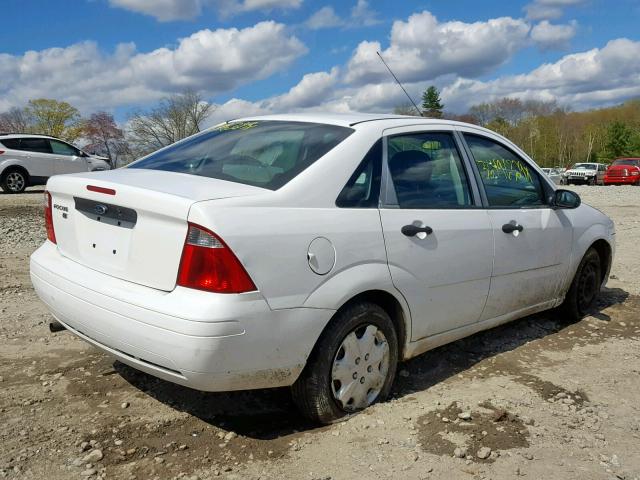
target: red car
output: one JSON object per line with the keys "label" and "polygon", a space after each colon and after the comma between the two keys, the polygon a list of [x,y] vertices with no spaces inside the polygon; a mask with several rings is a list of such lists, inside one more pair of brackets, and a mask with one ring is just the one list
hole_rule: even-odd
{"label": "red car", "polygon": [[604,180],[604,185],[618,185],[629,184],[640,185],[640,158],[621,158],[615,160],[608,168],[605,173]]}

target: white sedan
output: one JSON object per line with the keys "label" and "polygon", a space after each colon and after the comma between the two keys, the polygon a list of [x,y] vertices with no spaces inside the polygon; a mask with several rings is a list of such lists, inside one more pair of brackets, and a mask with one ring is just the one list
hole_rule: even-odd
{"label": "white sedan", "polygon": [[173,382],[206,391],[292,386],[293,396],[304,415],[326,424],[384,399],[391,390],[398,363],[446,343],[545,309],[561,307],[567,317],[577,320],[589,310],[608,275],[614,252],[614,226],[609,217],[581,202],[577,194],[557,188],[526,154],[506,139],[484,128],[457,122],[385,115],[297,115],[255,117],[224,123],[154,153],[121,170],[56,176],[47,183],[45,212],[48,240],[31,256],[31,278],[37,292],[59,323],[75,334],[132,367]]}

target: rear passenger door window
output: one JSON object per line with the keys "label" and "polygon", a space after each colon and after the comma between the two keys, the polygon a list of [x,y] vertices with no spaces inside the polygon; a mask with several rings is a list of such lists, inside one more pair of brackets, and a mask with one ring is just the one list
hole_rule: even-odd
{"label": "rear passenger door window", "polygon": [[536,171],[525,161],[506,148],[489,138],[468,134],[463,134],[479,171],[486,195],[489,207],[512,208],[539,207],[546,205],[544,190],[540,179]]}
{"label": "rear passenger door window", "polygon": [[20,142],[21,144],[21,150],[23,150],[38,153],[51,153],[51,149],[49,145],[49,141],[44,138],[22,138]]}
{"label": "rear passenger door window", "polygon": [[387,153],[389,174],[394,187],[399,208],[407,209],[444,209],[469,207],[472,203],[468,178],[464,168],[452,134],[448,133],[428,132],[407,134],[390,137],[388,141]]}

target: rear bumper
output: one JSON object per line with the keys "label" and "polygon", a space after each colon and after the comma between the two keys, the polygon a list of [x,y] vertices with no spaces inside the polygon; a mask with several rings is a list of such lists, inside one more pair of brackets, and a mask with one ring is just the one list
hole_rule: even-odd
{"label": "rear bumper", "polygon": [[610,177],[604,176],[604,185],[627,185],[634,184],[640,181],[640,176],[615,176],[617,177],[611,176]]}
{"label": "rear bumper", "polygon": [[166,380],[200,390],[219,391],[277,387],[292,384],[300,373],[315,342],[334,312],[330,310],[303,308],[272,311],[261,295],[256,292],[238,295],[213,294],[178,287],[173,292],[163,292],[121,280],[92,270],[63,257],[53,243],[47,242],[31,256],[31,277],[35,290],[57,320],[78,336],[130,366]]}

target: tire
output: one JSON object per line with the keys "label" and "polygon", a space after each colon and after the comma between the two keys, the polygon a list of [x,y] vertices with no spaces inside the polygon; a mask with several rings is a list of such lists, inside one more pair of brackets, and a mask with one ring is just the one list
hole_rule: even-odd
{"label": "tire", "polygon": [[[349,305],[335,315],[316,344],[301,375],[292,387],[292,395],[295,403],[302,414],[315,423],[330,424],[347,415],[355,413],[378,401],[384,400],[390,392],[396,373],[398,358],[398,343],[396,331],[389,315],[379,305],[362,301]],[[346,379],[343,383],[340,378]]]}
{"label": "tire", "polygon": [[21,193],[28,187],[28,177],[24,170],[16,168],[9,168],[3,173],[0,185],[2,189],[5,193]]}
{"label": "tire", "polygon": [[588,185],[593,186],[595,186],[597,183],[597,181],[595,177],[593,177],[588,180]]}
{"label": "tire", "polygon": [[560,307],[560,311],[572,322],[578,321],[584,317],[592,306],[596,299],[600,290],[602,275],[602,263],[599,255],[594,248],[590,248],[582,258],[568,292],[563,303]]}

